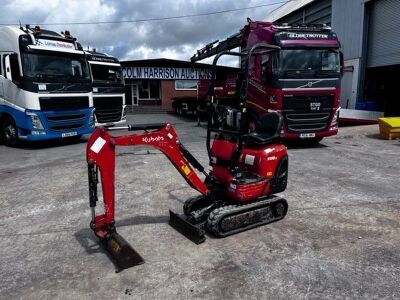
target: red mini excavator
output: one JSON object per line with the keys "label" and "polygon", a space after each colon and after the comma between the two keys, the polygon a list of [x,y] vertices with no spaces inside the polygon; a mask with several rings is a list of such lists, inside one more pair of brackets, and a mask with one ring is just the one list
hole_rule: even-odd
{"label": "red mini excavator", "polygon": [[[287,149],[280,141],[281,117],[274,112],[266,113],[256,124],[254,131],[249,132],[246,122],[246,86],[242,86],[240,101],[240,109],[229,109],[221,111],[213,94],[212,83],[210,89],[209,117],[207,129],[207,148],[211,170],[207,172],[203,167],[180,142],[172,125],[168,123],[133,125],[111,129],[126,129],[130,131],[145,131],[141,133],[118,136],[109,135],[110,129],[98,127],[88,141],[87,152],[90,206],[92,210],[92,219],[90,226],[106,247],[121,269],[127,268],[144,262],[140,256],[116,231],[114,217],[115,192],[114,188],[115,172],[115,146],[130,146],[143,145],[157,148],[166,156],[191,187],[197,190],[201,195],[187,200],[184,205],[182,215],[170,211],[170,225],[197,244],[205,241],[205,230],[218,237],[223,237],[255,227],[283,219],[287,212],[288,206],[286,200],[272,194],[284,191],[287,185],[288,165]],[[214,71],[219,57],[225,54],[248,57],[272,50],[269,45],[261,44],[245,54],[241,53],[229,52],[218,55],[214,61]],[[105,213],[96,215],[95,207],[98,200],[97,188],[100,171]],[[204,174],[205,180],[200,179],[194,169]]]}

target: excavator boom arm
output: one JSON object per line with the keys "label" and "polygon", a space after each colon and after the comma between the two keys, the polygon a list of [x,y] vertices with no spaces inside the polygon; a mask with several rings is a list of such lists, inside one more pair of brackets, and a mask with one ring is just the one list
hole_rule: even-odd
{"label": "excavator boom arm", "polygon": [[[195,172],[192,165],[204,173],[204,169],[201,165],[180,143],[173,127],[169,124],[153,124],[151,128],[145,125],[128,125],[127,130],[137,130],[144,129],[146,133],[117,136],[111,136],[105,128],[97,128],[90,138],[87,145],[87,157],[89,180],[89,191],[90,205],[92,209],[92,221],[91,226],[98,237],[103,238],[114,228],[115,183],[115,146],[136,146],[140,145],[153,147],[158,149],[167,156],[170,161],[191,187],[195,189],[205,196],[209,194],[208,188]],[[97,193],[98,171],[100,171],[102,189],[105,212],[101,215],[95,215],[94,207],[96,206],[97,198]],[[156,130],[148,132],[147,129],[156,129]]]}

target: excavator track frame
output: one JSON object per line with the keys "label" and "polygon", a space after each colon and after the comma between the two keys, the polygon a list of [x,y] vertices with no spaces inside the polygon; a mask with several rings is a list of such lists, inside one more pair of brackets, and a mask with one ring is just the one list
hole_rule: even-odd
{"label": "excavator track frame", "polygon": [[[288,209],[288,205],[286,199],[275,196],[271,196],[248,204],[234,205],[229,205],[218,208],[212,211],[208,217],[207,222],[207,230],[217,237],[224,237],[251,229],[260,226],[275,222],[281,220],[286,216]],[[224,226],[223,222],[228,218],[232,218],[229,223],[235,223],[240,226],[236,228],[228,231],[224,230]]]}

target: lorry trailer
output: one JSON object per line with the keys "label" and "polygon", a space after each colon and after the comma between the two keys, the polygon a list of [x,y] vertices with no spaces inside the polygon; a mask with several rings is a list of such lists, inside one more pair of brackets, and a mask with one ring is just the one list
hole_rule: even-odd
{"label": "lorry trailer", "polygon": [[[208,92],[211,81],[210,79],[199,79],[197,82],[196,92],[196,96],[186,96],[176,97],[172,98],[172,106],[175,112],[180,115],[184,115],[189,112],[193,114],[197,113],[198,115],[203,114],[207,111],[207,100]],[[238,69],[231,68],[233,69],[228,72],[218,72],[221,73],[217,75],[218,81],[215,83],[213,88],[215,93],[219,98],[220,102],[223,102],[227,104],[235,102],[237,99],[237,90],[236,85]]]}

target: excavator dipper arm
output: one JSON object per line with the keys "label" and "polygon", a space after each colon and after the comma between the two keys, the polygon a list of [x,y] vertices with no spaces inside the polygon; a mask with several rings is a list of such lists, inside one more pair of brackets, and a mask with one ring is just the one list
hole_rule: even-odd
{"label": "excavator dipper arm", "polygon": [[[109,130],[102,127],[97,128],[90,138],[87,145],[87,155],[89,187],[89,199],[92,215],[91,227],[95,233],[105,244],[107,249],[115,259],[118,266],[123,269],[145,262],[136,252],[116,231],[115,226],[115,146],[148,146],[156,148],[166,155],[170,161],[191,187],[195,189],[205,196],[209,195],[209,191],[206,185],[199,177],[193,169],[194,167],[207,176],[202,165],[189,153],[179,141],[176,133],[173,127],[168,123],[166,124],[129,125],[125,128],[131,131],[138,130],[144,130],[144,133],[119,136],[113,136],[109,134]],[[104,205],[104,214],[96,215],[95,207],[98,200],[97,191],[97,186],[99,178],[99,170],[100,174]]]}

